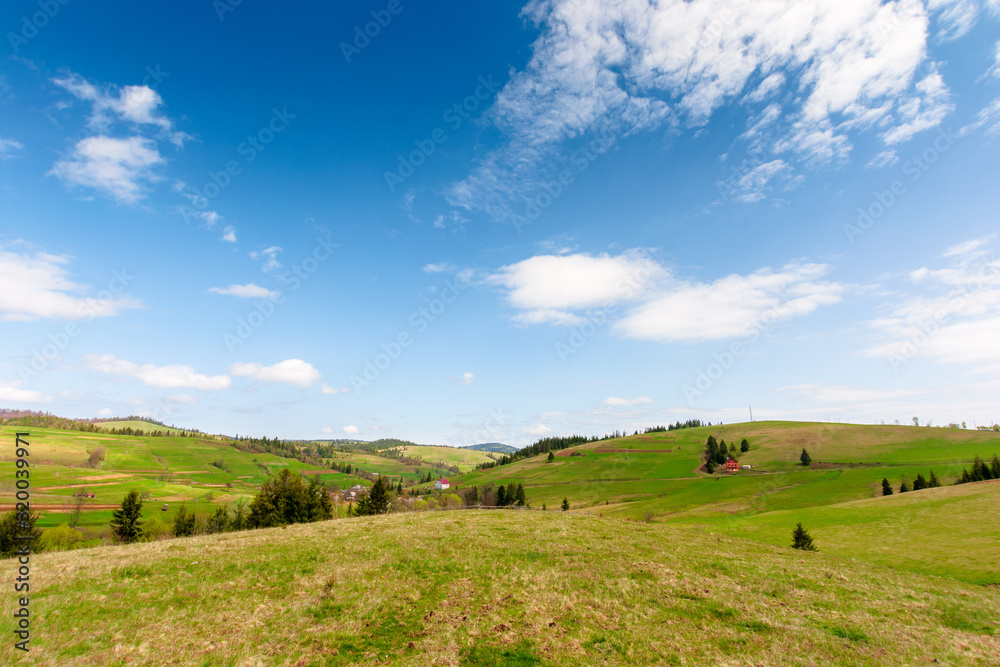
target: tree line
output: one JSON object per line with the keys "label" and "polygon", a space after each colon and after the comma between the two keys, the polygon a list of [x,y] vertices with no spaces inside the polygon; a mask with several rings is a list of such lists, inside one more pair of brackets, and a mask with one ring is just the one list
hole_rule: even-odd
{"label": "tree line", "polygon": [[713,435],[709,435],[706,442],[704,453],[706,460],[706,472],[713,474],[716,468],[720,465],[724,465],[730,457],[735,458],[737,450],[744,453],[750,451],[750,445],[747,439],[743,438],[739,446],[735,445],[727,445],[724,439],[718,442]]}

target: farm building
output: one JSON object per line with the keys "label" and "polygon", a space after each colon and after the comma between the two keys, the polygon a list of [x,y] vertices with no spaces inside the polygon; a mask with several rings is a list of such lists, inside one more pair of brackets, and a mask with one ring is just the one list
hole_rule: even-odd
{"label": "farm building", "polygon": [[725,464],[725,468],[727,472],[735,472],[739,470],[739,464],[737,460],[730,457]]}
{"label": "farm building", "polygon": [[435,490],[442,491],[440,490],[448,489],[450,485],[449,481],[444,478],[440,478],[435,484]]}

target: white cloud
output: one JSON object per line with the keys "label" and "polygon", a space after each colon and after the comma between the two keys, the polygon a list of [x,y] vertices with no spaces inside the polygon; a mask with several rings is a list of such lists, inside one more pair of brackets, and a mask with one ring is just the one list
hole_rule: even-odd
{"label": "white cloud", "polygon": [[82,285],[72,282],[65,267],[71,261],[68,257],[41,253],[33,254],[13,252],[0,248],[0,319],[11,321],[32,321],[44,318],[78,320],[100,317],[114,316],[125,310],[142,307],[141,302],[126,295],[102,295],[102,299],[84,296],[89,290]]}
{"label": "white cloud", "polygon": [[880,168],[896,164],[899,160],[897,151],[893,149],[889,149],[879,153],[866,164],[866,167],[871,168]]}
{"label": "white cloud", "polygon": [[110,417],[114,415],[114,410],[109,408],[100,409],[97,413],[97,417]]}
{"label": "white cloud", "polygon": [[52,401],[52,396],[36,391],[22,388],[22,383],[17,381],[10,382],[0,382],[0,400],[9,404],[34,404]]}
{"label": "white cloud", "polygon": [[277,255],[282,252],[281,246],[271,246],[259,252],[253,251],[249,253],[250,258],[256,260],[260,259],[263,260],[262,270],[265,272],[273,271],[281,267],[281,263],[277,259]]}
{"label": "white cloud", "polygon": [[885,314],[869,323],[877,343],[861,352],[866,357],[886,357],[894,368],[918,356],[930,358],[943,363],[969,363],[982,370],[984,364],[1000,364],[1000,261],[982,249],[995,237],[991,236],[951,246],[942,256],[951,260],[951,265],[941,269],[919,268],[908,275],[913,288],[920,288],[921,292],[897,298],[883,306]]}
{"label": "white cloud", "polygon": [[222,295],[228,295],[243,298],[256,298],[273,300],[280,296],[279,292],[270,290],[252,283],[243,285],[237,284],[232,284],[225,288],[213,287],[207,291]]}
{"label": "white cloud", "polygon": [[927,6],[928,10],[937,14],[936,19],[940,24],[938,36],[941,41],[950,41],[963,36],[969,32],[976,22],[980,8],[978,0],[927,0]]}
{"label": "white cloud", "polygon": [[540,436],[544,436],[552,432],[550,428],[544,425],[538,425],[531,427],[527,427],[524,432],[531,435]]}
{"label": "white cloud", "polygon": [[465,372],[462,376],[460,383],[464,385],[468,385],[472,384],[475,378],[474,374],[470,372]]}
{"label": "white cloud", "polygon": [[153,141],[139,136],[122,139],[101,135],[83,139],[78,142],[69,156],[55,163],[49,174],[54,175],[68,183],[104,191],[120,203],[134,204],[145,197],[145,185],[159,179],[152,169],[164,163]]}
{"label": "white cloud", "polygon": [[789,151],[812,162],[844,158],[851,144],[838,128],[879,126],[887,141],[896,142],[934,124],[947,109],[947,88],[932,73],[914,86],[927,57],[928,14],[917,0],[816,0],[806,3],[748,2],[740,0],[618,0],[535,0],[523,12],[541,28],[526,69],[513,73],[488,115],[508,139],[502,147],[486,155],[473,173],[452,187],[447,197],[454,206],[483,210],[501,218],[522,218],[525,203],[540,192],[540,181],[562,166],[548,166],[582,136],[608,136],[610,148],[618,138],[669,122],[688,129],[704,125],[717,108],[742,98],[747,104],[770,103],[791,89],[797,93],[772,131],[773,152]]}
{"label": "white cloud", "polygon": [[310,364],[298,359],[289,359],[270,366],[264,366],[258,363],[235,363],[230,368],[230,373],[235,376],[247,377],[266,382],[272,382],[290,384],[303,388],[307,387],[321,378],[320,372]]}
{"label": "white cloud", "polygon": [[614,330],[626,337],[664,342],[686,341],[691,342],[748,336],[764,322],[777,322],[811,313],[819,307],[840,302],[843,285],[818,280],[829,271],[829,267],[821,264],[790,264],[777,271],[767,268],[745,276],[733,274],[710,283],[680,281],[634,308],[615,324]]}
{"label": "white cloud", "polygon": [[221,240],[232,243],[235,243],[237,240],[235,229],[232,225],[227,225],[222,232],[224,232]]}
{"label": "white cloud", "polygon": [[86,368],[103,374],[137,379],[148,386],[158,388],[190,388],[208,391],[228,389],[231,385],[231,380],[227,375],[207,376],[196,372],[188,365],[178,365],[157,366],[150,364],[140,366],[134,363],[120,359],[113,355],[92,355],[85,355],[83,362]]}
{"label": "white cloud", "polygon": [[1000,135],[1000,96],[985,107],[979,111],[974,121],[968,125],[962,128],[961,133],[966,134],[973,131],[984,129],[987,134],[993,136]]}
{"label": "white cloud", "polygon": [[334,433],[334,429],[330,427],[324,427],[321,429],[321,433],[326,434],[330,434]]}
{"label": "white cloud", "polygon": [[0,159],[5,159],[13,157],[13,152],[23,148],[22,144],[14,140],[0,137]]}
{"label": "white cloud", "polygon": [[711,340],[749,335],[764,317],[771,323],[807,314],[819,307],[840,301],[843,286],[819,279],[829,271],[829,266],[816,264],[790,264],[777,271],[765,268],[746,276],[732,275],[707,283],[678,279],[670,271],[639,251],[630,251],[616,257],[579,254],[562,256],[542,255],[504,267],[488,281],[507,288],[507,304],[521,311],[512,318],[516,323],[531,324],[578,325],[590,309],[599,309],[606,318],[612,308],[623,304],[628,310],[613,326],[614,331],[625,337],[666,342]]}
{"label": "white cloud", "polygon": [[516,321],[531,324],[547,322],[558,324],[576,324],[581,319],[570,311],[611,305],[637,299],[654,283],[666,274],[663,268],[641,251],[629,251],[618,256],[577,254],[569,255],[541,255],[504,267],[488,278],[488,282],[507,288],[507,300],[510,305],[524,312],[515,317]]}
{"label": "white cloud", "polygon": [[359,428],[354,425],[347,425],[342,428],[344,433],[350,435],[355,435],[359,433]]}
{"label": "white cloud", "polygon": [[650,397],[644,396],[639,396],[641,397],[629,398],[609,397],[600,402],[603,404],[612,407],[633,407],[641,405],[645,405],[653,403],[653,401]]}
{"label": "white cloud", "polygon": [[450,263],[445,262],[437,264],[431,263],[426,264],[422,269],[423,272],[428,273],[437,273],[454,271],[456,267]]}
{"label": "white cloud", "polygon": [[320,393],[328,395],[345,394],[349,392],[349,389],[345,387],[343,388],[335,388],[328,385],[324,383],[321,388]]}
{"label": "white cloud", "polygon": [[115,120],[131,123],[138,126],[149,125],[160,129],[164,136],[177,145],[182,145],[185,140],[189,138],[185,133],[173,131],[173,123],[162,113],[163,101],[159,93],[146,85],[106,86],[102,90],[76,73],[70,73],[64,77],[52,81],[79,99],[90,102],[92,106],[92,114],[89,121],[91,127],[105,132]]}

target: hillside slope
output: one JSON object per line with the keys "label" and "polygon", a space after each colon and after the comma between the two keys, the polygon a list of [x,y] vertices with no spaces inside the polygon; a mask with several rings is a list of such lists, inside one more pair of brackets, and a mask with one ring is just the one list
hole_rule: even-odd
{"label": "hillside slope", "polygon": [[[931,663],[990,665],[1000,664],[1000,591],[954,581],[898,572],[821,553],[807,553],[675,527],[553,512],[495,512],[471,510],[362,518],[137,545],[38,555],[32,559],[32,662],[37,665],[434,664],[445,665],[718,664],[886,665]],[[4,596],[0,631],[9,636],[13,596]],[[3,642],[0,660],[13,663],[11,642]]]}

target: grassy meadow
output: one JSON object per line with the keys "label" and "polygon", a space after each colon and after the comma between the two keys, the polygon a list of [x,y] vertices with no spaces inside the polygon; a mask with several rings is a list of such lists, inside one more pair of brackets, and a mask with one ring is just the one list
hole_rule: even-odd
{"label": "grassy meadow", "polygon": [[[1000,590],[880,567],[825,553],[807,553],[684,527],[641,523],[561,512],[471,510],[387,515],[134,545],[38,555],[32,559],[32,665],[257,665],[439,664],[444,665],[718,664],[886,665],[911,664],[996,665],[1000,660]],[[7,595],[0,630],[9,636],[13,598]],[[3,643],[1,661],[13,662],[11,642]]]}

